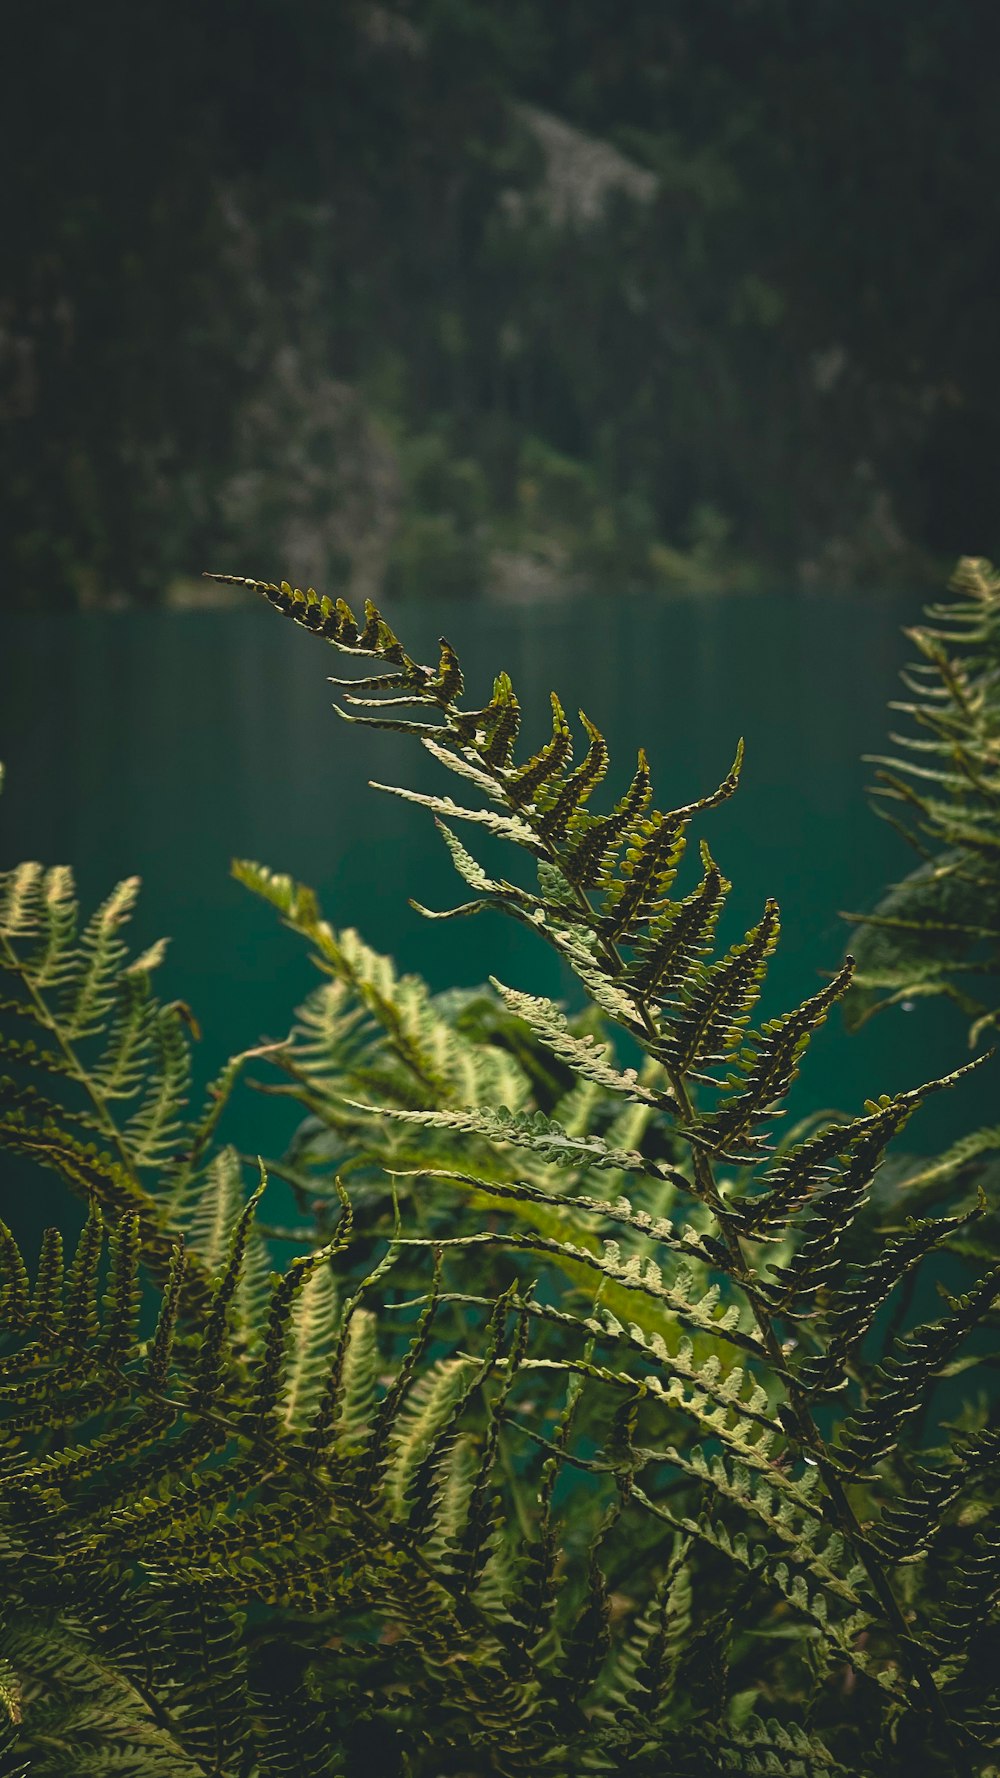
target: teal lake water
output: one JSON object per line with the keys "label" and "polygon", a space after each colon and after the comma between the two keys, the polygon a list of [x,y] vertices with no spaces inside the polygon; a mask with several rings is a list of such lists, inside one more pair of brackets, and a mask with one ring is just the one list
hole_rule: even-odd
{"label": "teal lake water", "polygon": [[[86,909],[124,874],[144,878],[135,941],[172,935],[159,990],[190,1002],[204,1029],[196,1065],[204,1081],[231,1051],[286,1032],[290,1011],[316,979],[300,942],[228,875],[232,856],[251,857],[313,884],[333,924],[358,926],[368,941],[440,987],[481,982],[489,972],[529,990],[572,994],[551,953],[525,929],[498,916],[432,926],[407,906],[409,893],[436,908],[464,898],[428,813],[368,788],[369,778],[458,794],[455,782],[404,736],[348,727],[334,715],[326,675],[351,672],[347,659],[257,604],[234,611],[0,617],[0,752],[9,774],[0,806],[0,856],[5,866],[26,857],[74,865]],[[610,599],[541,609],[425,603],[391,613],[411,653],[429,659],[442,629],[462,654],[471,699],[481,701],[497,668],[510,671],[525,712],[524,737],[535,745],[548,730],[548,689],[558,688],[568,711],[581,705],[609,736],[618,789],[630,776],[639,742],[648,748],[660,807],[689,800],[715,786],[729,766],[739,734],[748,740],[743,788],[700,828],[734,886],[723,936],[736,937],[772,893],[782,905],[783,939],[771,973],[766,1010],[773,1012],[812,991],[841,958],[847,933],[837,910],[871,906],[885,882],[911,868],[911,854],[866,805],[864,753],[882,751],[907,647],[899,627],[919,618],[919,597],[810,597],[773,595],[662,600],[641,616],[638,601]],[[798,1108],[858,1107],[866,1095],[897,1089],[966,1059],[963,1021],[938,1006],[886,1013],[856,1037],[846,1035],[837,1016],[817,1043],[799,1089]],[[995,1086],[993,1070],[928,1109],[911,1129],[910,1146],[928,1150],[987,1111]],[[273,1105],[251,1098],[238,1137],[241,1146],[281,1146]]]}

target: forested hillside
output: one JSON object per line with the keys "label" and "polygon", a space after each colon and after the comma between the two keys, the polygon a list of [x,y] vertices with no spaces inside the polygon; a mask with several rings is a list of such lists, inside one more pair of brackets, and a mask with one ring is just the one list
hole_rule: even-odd
{"label": "forested hillside", "polygon": [[996,185],[1000,86],[985,0],[945,8],[936,0],[724,0],[572,1],[420,0],[388,7],[319,0],[108,0],[96,7],[17,0],[6,12],[0,345],[3,600],[31,605],[179,598],[202,566],[283,573],[354,593],[499,590],[528,597],[571,585],[850,584],[921,578],[957,552],[998,552],[1000,342],[993,315],[1000,262]]}

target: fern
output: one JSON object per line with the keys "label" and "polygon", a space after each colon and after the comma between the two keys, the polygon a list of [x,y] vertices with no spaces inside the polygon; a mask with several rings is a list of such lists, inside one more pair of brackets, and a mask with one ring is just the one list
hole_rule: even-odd
{"label": "fern", "polygon": [[[234,1057],[201,1119],[191,1117],[188,1103],[190,1010],[180,1002],[162,1005],[152,992],[152,975],[165,954],[162,942],[131,958],[121,932],[133,913],[139,885],[133,877],[118,886],[80,932],[71,871],[28,864],[0,875],[0,973],[8,989],[0,1004],[0,1059],[12,1072],[0,1078],[0,1138],[11,1152],[52,1168],[75,1195],[100,1204],[109,1215],[136,1214],[144,1251],[161,1281],[167,1277],[172,1249],[173,1200],[186,1190],[196,1194],[200,1160],[245,1059]],[[204,1306],[209,1280],[196,1255],[186,1273],[186,1307]],[[52,1083],[43,1093],[26,1077],[38,1071]]]}
{"label": "fern", "polygon": [[963,558],[951,582],[955,601],[929,609],[930,624],[908,631],[921,659],[902,676],[910,697],[891,706],[907,718],[914,729],[891,737],[903,754],[876,760],[878,807],[925,861],[892,890],[872,914],[861,916],[855,939],[860,968],[848,1011],[857,1023],[881,1008],[927,996],[947,995],[970,1019],[970,1043],[974,1046],[996,1026],[1000,1009],[977,991],[1000,971],[1000,847],[996,836],[1000,813],[1000,577],[987,561]]}
{"label": "fern", "polygon": [[[834,1288],[837,1249],[846,1248],[886,1143],[923,1094],[875,1108],[817,1143],[817,1159],[798,1163],[798,1180],[785,1161],[770,1177],[762,1131],[787,1091],[813,1032],[850,983],[848,968],[830,988],[756,1034],[749,1026],[777,936],[777,909],[770,903],[762,923],[715,963],[708,952],[728,885],[702,841],[703,881],[682,901],[670,898],[683,838],[692,817],[734,790],[739,762],[718,791],[678,811],[651,810],[649,767],[643,755],[633,784],[609,817],[595,817],[583,806],[608,765],[607,749],[589,720],[585,770],[571,773],[572,737],[558,698],[553,698],[553,736],[520,766],[512,758],[513,733],[499,756],[491,738],[510,681],[497,680],[491,716],[465,714],[458,703],[458,679],[445,697],[439,672],[408,663],[406,697],[435,708],[434,733],[420,736],[439,761],[474,783],[503,814],[422,794],[416,799],[442,817],[467,819],[519,844],[539,864],[537,893],[489,877],[447,829],[448,849],[478,901],[530,921],[578,973],[588,994],[662,1067],[668,1088],[658,1109],[671,1122],[671,1137],[691,1146],[685,1186],[716,1220],[726,1271],[746,1301],[771,1365],[783,1358],[779,1327],[805,1293]],[[819,1470],[842,1534],[853,1540],[872,1590],[899,1632],[903,1614],[891,1600],[890,1582],[867,1548],[832,1455],[811,1412],[808,1361],[800,1381],[781,1363],[786,1402],[778,1421],[800,1455]],[[742,1232],[715,1184],[714,1164],[734,1158],[757,1163],[749,1204],[767,1203],[768,1231],[793,1242],[794,1257],[780,1294],[754,1274],[743,1242],[757,1232],[751,1223]],[[398,1119],[518,1145],[550,1162],[561,1157],[561,1133],[546,1120],[507,1117],[485,1107],[480,1113],[397,1109]],[[855,1269],[848,1313],[869,1319],[923,1255],[910,1242],[889,1247],[867,1281]],[[578,1073],[594,1072],[592,1056],[572,1047],[556,1008],[508,1000]],[[260,587],[287,614],[315,628],[310,595]],[[650,1163],[589,1141],[590,1163],[652,1174]],[[909,1666],[927,1707],[940,1716],[929,1659],[912,1661]],[[325,637],[350,652],[354,637],[333,625]],[[811,1214],[802,1234],[798,1215],[804,1206]],[[613,1068],[598,1084],[614,1089]],[[385,719],[374,712],[360,719],[376,725]],[[630,894],[640,867],[642,893]]]}
{"label": "fern", "polygon": [[[456,651],[419,665],[381,617],[284,586],[260,586],[275,608],[371,667],[347,697],[350,719],[407,731],[490,806],[425,795],[472,900],[530,924],[579,978],[589,1009],[580,1015],[511,987],[436,997],[351,933],[334,930],[308,889],[247,863],[235,870],[307,942],[324,976],[284,1041],[233,1059],[199,1118],[186,1107],[186,1012],[152,999],[153,953],[130,963],[120,934],[135,888],[115,895],[79,937],[68,874],[29,867],[4,877],[4,1141],[56,1171],[91,1207],[68,1265],[55,1230],[29,1266],[11,1232],[1,1232],[0,1557],[6,1603],[0,1639],[0,1756],[12,1770],[213,1775],[362,1773],[374,1756],[398,1773],[852,1774],[988,1774],[996,1765],[996,1560],[981,1527],[995,1500],[996,1425],[970,1394],[947,1445],[934,1392],[945,1375],[958,1387],[989,1354],[998,1289],[985,1193],[934,1214],[990,1146],[967,1143],[914,1183],[910,1219],[880,1227],[872,1196],[886,1151],[931,1091],[957,1084],[965,1069],[773,1144],[778,1117],[814,1034],[850,986],[851,966],[786,1014],[758,1017],[780,918],[772,902],[742,939],[718,941],[728,884],[703,840],[699,880],[680,882],[689,829],[735,791],[741,755],[718,787],[678,809],[657,810],[647,757],[605,815],[592,809],[612,762],[589,716],[580,759],[560,700],[538,749],[520,757],[521,705],[503,673],[483,707],[467,709]],[[258,1165],[219,1128],[250,1054],[297,1123],[286,1154]],[[906,1327],[899,1310],[945,1252],[973,1274],[936,1319]],[[516,845],[524,867],[508,881],[483,869],[452,829],[463,818]],[[267,1223],[275,1179],[295,1195],[300,1227]]]}

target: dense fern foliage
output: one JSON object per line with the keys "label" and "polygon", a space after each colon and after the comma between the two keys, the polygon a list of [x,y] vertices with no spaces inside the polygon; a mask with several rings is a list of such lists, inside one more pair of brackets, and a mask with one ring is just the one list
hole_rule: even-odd
{"label": "dense fern foliage", "polygon": [[[954,1005],[968,1022],[969,1047],[978,1051],[994,1037],[1000,1016],[1000,574],[987,561],[964,559],[951,580],[956,599],[928,610],[929,625],[908,631],[922,658],[903,675],[909,697],[893,706],[907,718],[911,729],[892,736],[902,755],[877,759],[876,806],[920,857],[919,866],[890,889],[874,911],[859,917],[850,941],[859,963],[845,1009],[850,1025],[861,1025],[875,1014],[937,998]],[[903,1189],[915,1207],[940,1206],[956,1192],[981,1186],[989,1199],[990,1217],[958,1244],[996,1251],[1000,1238],[995,1189],[1000,1148],[1000,1122],[966,1131],[945,1153],[903,1176]]]}
{"label": "dense fern foliage", "polygon": [[[271,1775],[599,1773],[784,1775],[996,1772],[999,1566],[989,1533],[1000,1439],[995,1410],[977,1391],[1000,1296],[988,1203],[953,1172],[946,1204],[902,1197],[876,1215],[872,1189],[888,1147],[925,1100],[964,1072],[783,1132],[784,1104],[814,1035],[850,987],[852,964],[787,1013],[759,1012],[780,919],[773,901],[733,944],[716,938],[729,886],[703,838],[694,877],[682,878],[689,829],[736,790],[740,757],[717,789],[676,810],[657,809],[646,755],[603,814],[590,808],[611,766],[604,737],[582,714],[583,753],[555,696],[550,736],[527,757],[517,752],[522,711],[506,674],[479,708],[465,708],[460,661],[447,642],[429,667],[413,660],[377,611],[249,581],[290,618],[371,667],[345,697],[349,719],[410,732],[473,798],[395,791],[433,811],[469,898],[437,919],[496,909],[534,927],[579,981],[588,1009],[580,1016],[512,986],[440,997],[324,917],[311,891],[248,862],[235,869],[307,942],[322,977],[284,1041],[233,1058],[198,1116],[187,1106],[189,1010],[154,998],[156,949],[130,961],[122,934],[136,886],[127,884],[80,930],[69,873],[24,866],[2,879],[2,1134],[14,1156],[50,1167],[89,1207],[71,1259],[55,1229],[30,1256],[4,1231],[0,1442],[1,1686],[4,1773]],[[249,1072],[288,1105],[295,1133],[274,1161],[240,1154],[235,1091]],[[454,830],[462,821],[514,846],[527,871],[478,862]]]}
{"label": "dense fern foliage", "polygon": [[951,581],[957,600],[929,610],[930,625],[908,631],[922,658],[903,676],[910,698],[893,706],[908,718],[917,732],[892,736],[905,755],[878,760],[880,807],[924,861],[865,920],[854,940],[860,965],[851,1004],[858,1018],[886,1006],[928,995],[948,995],[970,1019],[973,1045],[1000,1023],[997,980],[1000,968],[1000,574],[982,560],[964,560]]}

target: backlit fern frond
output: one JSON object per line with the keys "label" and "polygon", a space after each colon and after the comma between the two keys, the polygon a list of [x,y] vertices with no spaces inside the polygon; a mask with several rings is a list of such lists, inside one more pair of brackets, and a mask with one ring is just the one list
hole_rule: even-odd
{"label": "backlit fern frond", "polygon": [[370,1081],[385,1097],[406,1103],[519,1104],[527,1096],[528,1084],[508,1051],[491,1044],[465,1041],[418,976],[397,976],[392,960],[373,950],[351,929],[336,932],[322,916],[313,893],[292,881],[246,861],[236,861],[232,870],[237,879],[279,909],[288,925],[313,945],[318,963],[330,980],[303,1005],[290,1045],[276,1059],[288,1061],[314,1094],[337,1092],[348,1081]]}
{"label": "backlit fern frond", "polygon": [[[554,945],[610,1018],[624,1026],[669,1073],[704,1074],[720,1088],[741,1081],[747,1105],[745,1129],[783,1095],[810,1035],[849,982],[842,978],[833,992],[803,1004],[780,1061],[775,1057],[776,1033],[749,1030],[778,930],[777,908],[770,903],[761,924],[714,964],[706,958],[728,885],[702,843],[703,881],[685,899],[670,899],[684,837],[692,819],[713,808],[736,790],[741,754],[716,791],[670,812],[651,809],[651,772],[643,754],[633,783],[608,817],[596,816],[585,806],[608,763],[607,747],[588,718],[588,769],[581,775],[571,772],[572,736],[558,700],[553,700],[553,736],[521,765],[495,747],[496,725],[512,694],[507,676],[497,678],[492,703],[479,712],[464,711],[458,702],[460,680],[412,661],[372,607],[364,627],[311,595],[249,581],[281,610],[347,652],[375,652],[398,665],[408,702],[434,712],[434,757],[467,778],[506,813],[455,804],[449,799],[401,791],[445,819],[453,858],[482,905],[496,906],[532,924]],[[454,839],[448,824],[457,817],[485,825],[529,851],[539,868],[539,888],[528,890],[491,878]],[[362,719],[370,725],[396,720],[373,711]],[[711,1124],[704,1123],[702,1141],[712,1144]],[[285,890],[295,921],[294,890]],[[730,1071],[716,1083],[715,1069]]]}
{"label": "backlit fern frond", "polygon": [[[588,1353],[607,1327],[625,1335],[617,1355],[660,1352],[668,1375],[679,1329],[706,1349],[690,1358],[691,1385],[675,1373],[664,1392],[639,1372],[643,1416],[668,1399],[688,1439],[659,1445],[636,1431],[624,1459],[585,1457],[542,1438],[539,1448],[592,1475],[615,1475],[625,1498],[704,1545],[803,1615],[831,1652],[865,1674],[873,1671],[856,1638],[881,1620],[897,1643],[911,1703],[948,1740],[932,1647],[909,1634],[888,1567],[864,1534],[851,1487],[886,1465],[911,1414],[925,1405],[961,1334],[988,1317],[995,1293],[987,1280],[962,1299],[942,1325],[870,1381],[856,1378],[859,1346],[881,1310],[933,1250],[956,1239],[968,1215],[914,1226],[863,1263],[855,1235],[885,1149],[926,1095],[959,1075],[891,1099],[873,1100],[856,1119],[828,1123],[790,1151],[770,1149],[769,1135],[813,1035],[851,985],[852,965],[792,1011],[753,1025],[780,924],[772,901],[758,923],[726,949],[715,942],[730,885],[702,839],[700,879],[685,894],[676,883],[690,826],[736,790],[743,749],[717,789],[676,809],[656,809],[647,755],[607,815],[590,807],[611,760],[592,718],[583,718],[586,752],[575,766],[573,730],[554,695],[551,733],[532,754],[517,758],[522,709],[503,673],[483,708],[463,708],[464,676],[447,642],[436,666],[416,663],[372,606],[362,627],[345,608],[288,587],[249,582],[277,608],[347,653],[370,652],[394,670],[362,679],[346,699],[351,720],[410,731],[484,802],[395,790],[437,816],[454,864],[474,897],[448,915],[496,908],[535,928],[577,976],[588,998],[658,1072],[623,1071],[610,1047],[599,1051],[552,1003],[502,988],[508,1008],[588,1092],[631,1097],[645,1118],[641,1147],[612,1143],[605,1129],[572,1132],[551,1114],[491,1101],[355,1102],[401,1126],[487,1148],[490,1166],[431,1168],[429,1177],[462,1181],[471,1201],[534,1218],[533,1227],[402,1237],[401,1250],[434,1247],[442,1256],[509,1253],[513,1263],[553,1264],[576,1288],[613,1303],[612,1321],[575,1316]],[[602,1170],[692,1204],[691,1230],[678,1241],[625,1212],[626,1243],[571,1235],[563,1222],[598,1204]],[[565,1332],[552,1372],[576,1365],[588,1388],[636,1387],[636,1375],[573,1352],[574,1309],[540,1301],[529,1315]],[[726,1385],[709,1367],[727,1343],[760,1373],[753,1419],[739,1420],[742,1373],[714,1429],[723,1451],[706,1456],[691,1423],[712,1426]],[[453,831],[460,820],[512,842],[530,862],[532,878],[509,882],[484,869]],[[784,1756],[810,1771],[808,1747],[759,1729],[739,1754],[718,1751],[718,1769],[785,1769]],[[711,1510],[678,1515],[660,1504],[647,1478],[665,1467],[701,1486]],[[842,1445],[821,1430],[813,1397],[848,1389]],[[601,1578],[593,1569],[578,1623],[606,1618]],[[546,1186],[545,1173],[563,1162],[578,1181],[565,1195]],[[797,1510],[788,1491],[810,1472],[815,1486]],[[740,1190],[722,1191],[718,1168],[739,1168]],[[510,1150],[521,1151],[521,1180],[502,1170]],[[948,1758],[969,1758],[954,1727]],[[537,1442],[512,1401],[510,1423]],[[619,1307],[631,1292],[644,1308],[637,1316]],[[781,1262],[767,1263],[767,1242],[781,1242]],[[976,817],[978,844],[997,828]],[[811,1526],[826,1523],[833,1534],[816,1544]],[[974,850],[966,820],[960,842]]]}
{"label": "backlit fern frond", "polygon": [[[58,1085],[60,1106],[70,1090],[74,1101],[60,1115],[86,1129],[98,1131],[118,1164],[132,1173],[160,1158],[154,1146],[164,1121],[176,1116],[183,1104],[187,1078],[186,1051],[178,1009],[161,1007],[151,994],[151,973],[163,957],[161,944],[130,961],[121,930],[131,916],[138,891],[138,879],[122,882],[79,933],[72,877],[68,869],[26,865],[0,875],[0,971],[9,986],[0,1007],[0,1052],[11,1067],[50,1075]],[[18,1092],[16,1080],[6,1081],[0,1108],[6,1134],[27,1141],[51,1130],[55,1104]],[[112,1112],[118,1102],[132,1103],[146,1091],[146,1102],[133,1112],[138,1140],[134,1149]]]}
{"label": "backlit fern frond", "polygon": [[0,1080],[0,1140],[13,1155],[50,1167],[77,1197],[100,1205],[108,1219],[136,1216],[141,1249],[161,1283],[168,1277],[175,1233],[186,1228],[186,1205],[199,1219],[185,1275],[184,1313],[204,1308],[215,1254],[210,1243],[203,1253],[200,1235],[218,1209],[219,1157],[205,1182],[216,1127],[246,1058],[235,1056],[211,1091],[205,1113],[195,1118],[190,1109],[190,1038],[198,1029],[189,1008],[181,1002],[162,1004],[152,990],[153,973],[165,955],[161,942],[132,957],[122,934],[134,911],[139,885],[135,877],[121,883],[80,930],[71,871],[29,864],[0,875],[0,977],[6,985],[0,1005]]}

